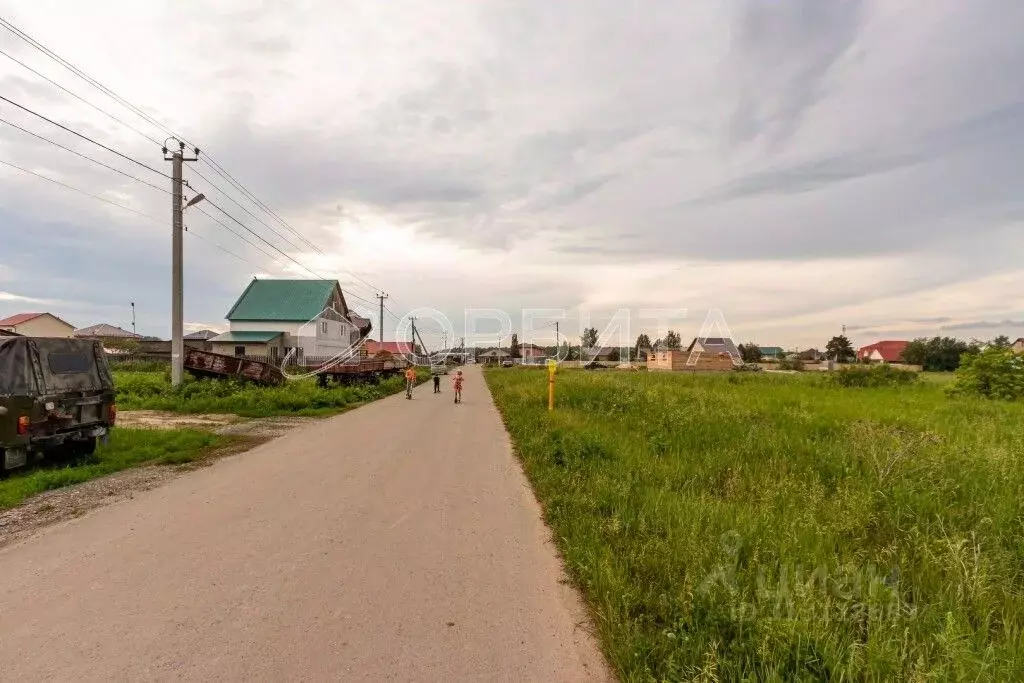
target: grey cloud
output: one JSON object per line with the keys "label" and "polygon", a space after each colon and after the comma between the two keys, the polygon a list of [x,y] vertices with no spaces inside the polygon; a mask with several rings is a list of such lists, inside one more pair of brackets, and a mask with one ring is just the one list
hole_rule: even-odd
{"label": "grey cloud", "polygon": [[762,135],[769,135],[773,143],[785,142],[799,126],[804,113],[823,95],[823,77],[853,44],[863,20],[864,4],[861,0],[847,0],[843,2],[821,2],[817,0],[791,0],[787,2],[766,2],[762,0],[741,0],[734,53],[742,84],[738,104],[729,124],[732,145],[747,143]]}
{"label": "grey cloud", "polygon": [[1024,327],[1024,320],[1011,320],[1007,319],[1002,321],[989,321],[983,320],[971,321],[942,325],[943,331],[950,330],[990,330],[1016,328],[1020,328]]}

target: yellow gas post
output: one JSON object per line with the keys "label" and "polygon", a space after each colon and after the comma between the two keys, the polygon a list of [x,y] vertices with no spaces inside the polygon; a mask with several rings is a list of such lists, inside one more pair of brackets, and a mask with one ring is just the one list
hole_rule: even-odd
{"label": "yellow gas post", "polygon": [[548,378],[548,405],[549,411],[553,411],[554,405],[555,377],[557,369],[557,362],[552,359],[547,360]]}

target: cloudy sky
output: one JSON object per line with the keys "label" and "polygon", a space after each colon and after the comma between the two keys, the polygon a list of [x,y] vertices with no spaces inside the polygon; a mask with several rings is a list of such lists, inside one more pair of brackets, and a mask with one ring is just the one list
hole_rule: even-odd
{"label": "cloudy sky", "polygon": [[[374,288],[385,288],[395,315],[426,307],[444,312],[462,335],[466,308],[506,310],[513,330],[543,326],[542,314],[524,325],[522,309],[566,309],[561,330],[575,336],[586,321],[602,327],[618,309],[631,310],[630,336],[669,327],[695,336],[710,309],[720,310],[736,339],[790,347],[822,344],[845,325],[855,343],[942,333],[965,337],[1024,336],[1024,4],[1017,0],[714,0],[620,2],[611,0],[406,0],[377,3],[336,0],[179,2],[0,0],[0,15],[206,151],[317,249],[233,190],[227,198],[197,173],[231,189],[203,162],[185,169],[191,183],[268,242],[262,242],[212,208],[205,209],[264,250],[249,246],[193,208],[186,214],[186,320],[194,326],[220,326],[233,300],[253,275],[309,277],[311,272],[341,279],[352,304],[372,310]],[[130,326],[130,301],[136,301],[140,333],[169,334],[169,196],[0,123],[0,159],[153,216],[153,221],[0,164],[0,314],[47,309],[80,326],[101,322]],[[158,146],[0,54],[0,94],[169,173]],[[165,135],[2,28],[0,49],[160,142]],[[169,180],[69,135],[3,101],[0,117],[166,189]],[[478,313],[475,331],[499,332]]]}

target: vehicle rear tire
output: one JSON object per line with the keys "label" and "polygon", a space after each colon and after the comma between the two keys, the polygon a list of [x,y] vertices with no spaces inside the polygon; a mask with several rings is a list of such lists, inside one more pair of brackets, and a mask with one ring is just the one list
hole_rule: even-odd
{"label": "vehicle rear tire", "polygon": [[97,437],[90,437],[85,440],[77,443],[76,448],[78,456],[88,457],[91,456],[95,453],[97,446]]}

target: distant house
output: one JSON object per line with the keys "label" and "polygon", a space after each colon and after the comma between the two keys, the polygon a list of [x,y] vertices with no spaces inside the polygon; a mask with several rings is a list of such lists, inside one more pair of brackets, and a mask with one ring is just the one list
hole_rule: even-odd
{"label": "distant house", "polygon": [[806,362],[818,362],[826,360],[826,354],[817,350],[818,349],[811,348],[797,353],[797,359]]}
{"label": "distant house", "polygon": [[523,361],[527,363],[533,362],[537,362],[547,357],[547,352],[544,348],[531,344],[522,344],[520,347],[520,356]]}
{"label": "distant house", "polygon": [[186,341],[197,341],[204,342],[209,341],[220,334],[212,330],[205,329],[184,335],[183,339]]}
{"label": "distant house", "polygon": [[0,320],[0,330],[25,336],[69,338],[73,336],[74,326],[50,313],[42,312],[38,313],[22,313],[13,315]]}
{"label": "distant house", "polygon": [[1024,353],[1024,337],[1018,339],[1010,346],[1014,353]]}
{"label": "distant house", "polygon": [[780,347],[769,346],[771,347],[759,347],[759,351],[761,355],[762,359],[771,360],[780,360],[784,358],[786,354],[784,350]]}
{"label": "distant house", "polygon": [[478,354],[477,357],[478,362],[487,363],[497,363],[511,357],[508,351],[498,348],[500,349],[489,349]]}
{"label": "distant house", "polygon": [[739,352],[732,340],[727,338],[695,338],[686,349],[660,349],[652,352],[648,357],[647,366],[649,370],[692,371],[720,371],[731,370],[742,362]]}
{"label": "distant house", "polygon": [[619,347],[605,346],[607,347],[586,347],[581,349],[581,358],[585,361],[615,362],[625,355]]}
{"label": "distant house", "polygon": [[895,340],[884,340],[860,348],[857,352],[857,360],[880,363],[903,363],[903,353],[909,344],[909,341]]}
{"label": "distant house", "polygon": [[370,321],[350,313],[338,281],[332,280],[282,280],[254,278],[228,313],[229,331],[209,339],[214,351],[234,355],[262,355],[281,358],[293,351],[302,357],[340,355],[355,347],[370,331]]}
{"label": "distant house", "polygon": [[101,341],[108,340],[141,340],[142,336],[124,329],[108,324],[102,323],[83,328],[76,329],[73,334],[74,338],[87,339],[92,339]]}

